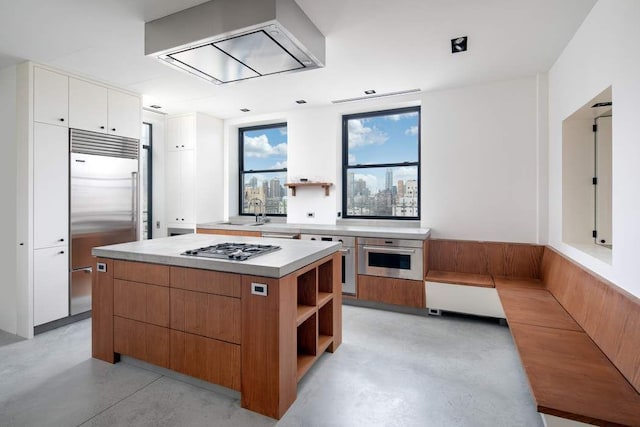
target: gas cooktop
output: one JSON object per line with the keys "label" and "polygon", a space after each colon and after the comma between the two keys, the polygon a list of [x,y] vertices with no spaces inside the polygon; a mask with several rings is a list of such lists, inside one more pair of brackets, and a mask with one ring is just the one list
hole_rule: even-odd
{"label": "gas cooktop", "polygon": [[241,243],[222,243],[214,245],[188,250],[180,254],[183,255],[219,259],[225,259],[239,261],[243,261],[249,258],[261,255],[281,249],[279,246],[271,245],[265,245]]}

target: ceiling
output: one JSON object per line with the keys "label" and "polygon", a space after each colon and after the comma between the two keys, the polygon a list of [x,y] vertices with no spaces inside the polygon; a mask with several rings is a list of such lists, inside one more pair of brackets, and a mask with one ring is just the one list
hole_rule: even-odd
{"label": "ceiling", "polygon": [[[295,0],[326,37],[326,66],[320,69],[290,74],[274,75],[232,84],[217,86],[180,72],[144,55],[144,22],[202,3],[202,0],[22,0],[0,2],[0,68],[26,60],[46,64],[142,94],[144,105],[159,104],[166,113],[202,111],[223,119],[247,114],[276,112],[330,104],[331,100],[363,96],[367,88],[382,93],[419,88],[428,91],[532,75],[550,68],[597,0]],[[450,38],[469,35],[469,51],[451,55]],[[306,99],[307,104],[295,105],[297,99]],[[240,108],[249,108],[251,113],[241,113]]]}

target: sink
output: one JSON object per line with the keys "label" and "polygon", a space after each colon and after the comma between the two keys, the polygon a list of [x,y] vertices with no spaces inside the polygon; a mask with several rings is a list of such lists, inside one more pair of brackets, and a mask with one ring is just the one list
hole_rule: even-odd
{"label": "sink", "polygon": [[242,226],[259,226],[264,225],[264,223],[246,222],[236,222],[230,221],[228,222],[221,222],[217,224],[222,225]]}

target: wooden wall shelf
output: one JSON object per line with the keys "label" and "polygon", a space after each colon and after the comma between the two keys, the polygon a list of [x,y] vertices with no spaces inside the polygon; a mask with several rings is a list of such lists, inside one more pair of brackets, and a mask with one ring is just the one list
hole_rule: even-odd
{"label": "wooden wall shelf", "polygon": [[285,183],[285,186],[292,189],[292,196],[296,197],[296,191],[297,187],[319,187],[324,188],[326,197],[330,195],[330,187],[333,186],[333,183],[323,182],[298,182],[296,183]]}

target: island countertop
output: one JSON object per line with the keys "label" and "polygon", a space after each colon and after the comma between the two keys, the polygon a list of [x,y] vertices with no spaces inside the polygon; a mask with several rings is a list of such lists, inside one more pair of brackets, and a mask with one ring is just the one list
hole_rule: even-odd
{"label": "island countertop", "polygon": [[[92,252],[93,256],[115,259],[186,267],[275,278],[281,278],[309,264],[319,260],[335,252],[340,249],[342,243],[334,242],[290,240],[235,236],[224,236],[201,234],[188,234],[177,236],[132,242],[93,248]],[[226,242],[261,244],[269,244],[279,246],[279,250],[242,261],[236,261],[179,255],[188,250]]]}

